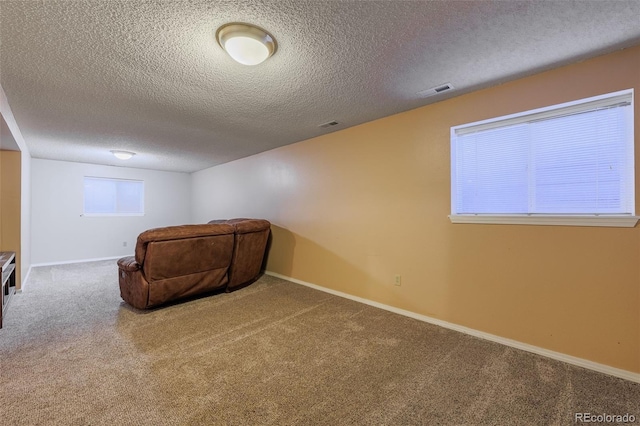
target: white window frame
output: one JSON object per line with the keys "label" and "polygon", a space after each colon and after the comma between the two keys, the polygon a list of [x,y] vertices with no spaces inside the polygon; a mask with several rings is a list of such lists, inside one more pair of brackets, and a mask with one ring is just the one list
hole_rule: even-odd
{"label": "white window frame", "polygon": [[[125,179],[104,177],[90,176],[83,176],[83,212],[82,216],[87,217],[120,217],[143,216],[145,215],[145,188],[143,180]],[[86,207],[85,192],[84,186],[87,179],[117,182],[134,182],[142,184],[142,190],[140,203],[141,211],[139,212],[124,212],[102,213],[88,213],[85,211]]]}
{"label": "white window frame", "polygon": [[[505,224],[536,225],[598,226],[617,227],[634,227],[640,218],[635,215],[635,191],[633,211],[631,214],[582,214],[578,215],[558,214],[456,214],[456,160],[455,143],[457,135],[506,126],[536,119],[541,119],[591,110],[616,104],[617,102],[630,101],[631,105],[630,135],[629,152],[630,157],[634,162],[634,103],[633,88],[621,91],[551,106],[480,121],[457,126],[451,127],[451,213],[448,218],[453,223]],[[634,186],[635,180],[635,170],[629,183]]]}

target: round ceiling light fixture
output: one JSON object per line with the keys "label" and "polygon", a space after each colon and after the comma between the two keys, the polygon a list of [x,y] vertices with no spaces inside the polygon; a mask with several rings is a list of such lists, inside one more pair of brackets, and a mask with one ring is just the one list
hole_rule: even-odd
{"label": "round ceiling light fixture", "polygon": [[216,38],[221,47],[236,61],[244,65],[256,65],[261,63],[274,54],[277,48],[276,40],[268,33],[260,28],[249,24],[241,23],[230,23],[224,25],[217,30]]}
{"label": "round ceiling light fixture", "polygon": [[127,151],[113,150],[110,152],[117,158],[123,160],[127,160],[131,158],[135,155],[135,153]]}

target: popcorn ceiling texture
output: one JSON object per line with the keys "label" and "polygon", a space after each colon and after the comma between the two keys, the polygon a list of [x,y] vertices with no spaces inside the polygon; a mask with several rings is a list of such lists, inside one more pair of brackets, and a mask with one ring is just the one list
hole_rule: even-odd
{"label": "popcorn ceiling texture", "polygon": [[[139,153],[126,166],[164,170],[191,172],[445,99],[462,93],[639,43],[640,39],[640,1],[527,1],[509,2],[487,1],[255,1],[33,1],[0,1],[0,82],[33,157],[103,164],[123,164],[110,155],[110,149],[125,149]],[[215,30],[223,24],[234,21],[249,22],[269,30],[280,46],[274,56],[260,66],[248,67],[233,62],[215,42]],[[421,98],[415,93],[450,81],[457,90],[430,98]],[[317,125],[336,119],[341,124],[326,130]]]}

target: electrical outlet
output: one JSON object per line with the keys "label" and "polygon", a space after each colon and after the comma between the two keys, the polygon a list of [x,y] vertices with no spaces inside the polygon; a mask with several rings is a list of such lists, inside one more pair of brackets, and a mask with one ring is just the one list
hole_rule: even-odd
{"label": "electrical outlet", "polygon": [[401,275],[395,275],[395,279],[394,283],[396,286],[400,286],[401,284]]}
{"label": "electrical outlet", "polygon": [[127,242],[125,241],[122,243],[123,247],[127,247]]}

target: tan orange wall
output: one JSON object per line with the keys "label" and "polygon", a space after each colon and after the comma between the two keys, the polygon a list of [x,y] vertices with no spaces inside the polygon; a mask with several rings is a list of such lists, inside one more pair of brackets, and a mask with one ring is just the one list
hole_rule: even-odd
{"label": "tan orange wall", "polygon": [[21,278],[20,257],[21,249],[21,152],[17,151],[0,151],[0,251],[12,251],[16,252],[16,284],[20,289]]}
{"label": "tan orange wall", "polygon": [[[263,217],[273,222],[273,242],[267,268],[274,272],[378,302],[511,339],[634,372],[640,372],[640,229],[538,226],[451,224],[447,216],[450,212],[450,127],[470,122],[630,88],[640,91],[640,46],[479,91],[195,173],[193,177],[193,208],[195,221],[238,216]],[[640,109],[635,102],[636,164],[640,164]],[[393,286],[394,274],[402,274],[402,286]],[[640,189],[640,173],[636,171],[636,186]]]}

